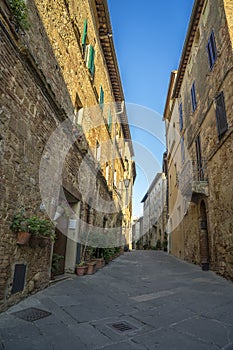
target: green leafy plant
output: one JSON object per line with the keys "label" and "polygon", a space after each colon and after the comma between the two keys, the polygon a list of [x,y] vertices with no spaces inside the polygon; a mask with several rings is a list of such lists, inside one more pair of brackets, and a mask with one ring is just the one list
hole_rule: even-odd
{"label": "green leafy plant", "polygon": [[161,249],[162,245],[161,246],[161,241],[159,238],[156,243],[156,249]]}
{"label": "green leafy plant", "polygon": [[27,219],[27,220],[29,232],[33,235],[37,235],[39,234],[40,226],[40,219],[38,217],[34,216]]}
{"label": "green leafy plant", "polygon": [[168,242],[167,236],[167,233],[165,231],[164,236],[163,245],[163,249],[166,253],[167,250]]}
{"label": "green leafy plant", "polygon": [[40,218],[36,216],[33,216],[27,219],[28,224],[29,232],[33,235],[41,237],[49,237],[53,240],[55,239],[54,226],[49,220],[43,219]]}
{"label": "green leafy plant", "polygon": [[87,265],[85,261],[80,261],[80,263],[75,265],[77,266],[75,267],[82,267]]}
{"label": "green leafy plant", "polygon": [[60,261],[64,259],[64,257],[58,254],[54,253],[52,257],[52,260],[51,271],[54,273],[58,272],[60,268]]}
{"label": "green leafy plant", "polygon": [[23,208],[20,212],[15,214],[12,220],[10,227],[16,233],[21,231],[28,232],[32,234],[32,236],[45,237],[49,237],[54,241],[56,236],[54,231],[54,227],[53,223],[48,220],[40,218],[36,216],[27,217]]}
{"label": "green leafy plant", "polygon": [[10,226],[11,229],[16,233],[21,231],[26,232],[28,231],[28,219],[26,218],[24,210],[21,210],[21,212],[14,215],[12,222]]}
{"label": "green leafy plant", "polygon": [[120,252],[120,247],[115,247],[114,249],[114,253],[117,254],[121,253]]}
{"label": "green leafy plant", "polygon": [[16,25],[21,27],[24,30],[28,30],[30,26],[28,18],[28,12],[27,7],[24,0],[9,0],[9,4],[12,12],[13,14],[13,20],[14,20]]}

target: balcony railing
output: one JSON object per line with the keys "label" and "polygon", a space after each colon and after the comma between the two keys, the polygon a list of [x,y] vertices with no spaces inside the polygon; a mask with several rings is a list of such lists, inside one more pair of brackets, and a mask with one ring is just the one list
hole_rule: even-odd
{"label": "balcony railing", "polygon": [[208,186],[207,165],[207,161],[203,158],[201,162],[197,162],[196,160],[190,160],[185,163],[180,174],[178,175],[179,183],[179,187],[181,191],[182,194],[191,196],[194,194],[202,194],[208,196]]}
{"label": "balcony railing", "polygon": [[202,159],[200,163],[195,160],[192,160],[192,165],[193,181],[202,181],[206,182],[208,181],[207,170],[207,161],[206,159]]}

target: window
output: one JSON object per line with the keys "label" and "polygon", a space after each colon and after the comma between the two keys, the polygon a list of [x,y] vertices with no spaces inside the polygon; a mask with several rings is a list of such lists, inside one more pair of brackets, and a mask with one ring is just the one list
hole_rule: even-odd
{"label": "window", "polygon": [[212,69],[216,60],[217,56],[216,42],[215,41],[214,33],[213,30],[208,41],[207,48],[208,55],[209,61],[210,69]]}
{"label": "window", "polygon": [[228,129],[228,125],[226,115],[225,104],[223,91],[216,97],[216,117],[217,123],[218,135],[219,139],[221,139],[223,135]]}
{"label": "window", "polygon": [[104,101],[104,92],[102,86],[100,86],[100,91],[99,102],[101,109],[103,109]]}
{"label": "window", "polygon": [[74,122],[75,122],[80,125],[82,124],[83,112],[83,107],[80,99],[77,93],[76,92],[75,107],[75,111]]}
{"label": "window", "polygon": [[181,158],[183,164],[185,160],[185,153],[184,142],[184,138],[182,135],[181,140]]}
{"label": "window", "polygon": [[180,131],[182,131],[183,127],[183,116],[182,103],[180,103],[179,110],[179,119],[180,127]]}
{"label": "window", "polygon": [[92,45],[89,44],[87,36],[87,19],[85,19],[84,24],[83,32],[82,37],[82,45],[83,55],[87,66],[93,78],[95,70],[94,59],[95,55],[95,51]]}
{"label": "window", "polygon": [[176,184],[175,184],[177,187],[179,180],[179,178],[177,169],[177,165],[178,164],[174,163],[175,174],[176,178]]}
{"label": "window", "polygon": [[101,148],[99,143],[100,142],[96,141],[96,160],[99,161],[100,161]]}
{"label": "window", "polygon": [[129,162],[126,156],[125,158],[125,164],[124,162],[125,166],[125,171],[128,172],[129,170]]}
{"label": "window", "polygon": [[196,93],[195,87],[195,83],[194,81],[191,88],[191,92],[192,106],[192,111],[194,112],[196,110],[197,106]]}
{"label": "window", "polygon": [[86,211],[86,223],[90,224],[91,222],[91,207],[88,205],[87,204]]}
{"label": "window", "polygon": [[92,45],[88,45],[86,46],[85,57],[86,65],[88,68],[93,78],[95,71],[95,67],[94,63],[95,51]]}
{"label": "window", "polygon": [[83,53],[85,53],[86,46],[87,34],[87,19],[85,19],[84,24],[82,39],[82,43]]}
{"label": "window", "polygon": [[110,134],[112,130],[112,116],[111,111],[109,108],[108,119],[108,128]]}
{"label": "window", "polygon": [[109,178],[109,166],[107,162],[106,164],[106,176],[105,177],[108,184]]}
{"label": "window", "polygon": [[202,163],[202,157],[201,146],[201,142],[200,135],[198,135],[195,141],[196,149],[197,168],[197,180],[200,181],[204,181],[204,175]]}
{"label": "window", "polygon": [[114,170],[114,184],[115,188],[117,184],[117,172],[118,171]]}

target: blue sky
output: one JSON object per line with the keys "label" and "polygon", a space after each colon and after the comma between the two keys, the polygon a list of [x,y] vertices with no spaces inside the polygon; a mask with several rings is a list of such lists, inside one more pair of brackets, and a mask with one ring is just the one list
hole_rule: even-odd
{"label": "blue sky", "polygon": [[171,71],[177,69],[193,5],[194,0],[168,0],[164,1],[148,0],[141,1],[125,0],[108,0],[110,14],[113,31],[113,37],[119,65],[128,113],[129,122],[131,126],[131,132],[135,150],[135,159],[137,166],[137,177],[134,188],[134,197],[133,214],[139,217],[142,213],[140,202],[153,178],[161,166],[162,156],[164,150],[165,140],[164,129],[162,118],[170,75]]}

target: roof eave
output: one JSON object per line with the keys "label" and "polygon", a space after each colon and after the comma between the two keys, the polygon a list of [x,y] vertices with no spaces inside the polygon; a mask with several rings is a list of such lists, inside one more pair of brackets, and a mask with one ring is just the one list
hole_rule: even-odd
{"label": "roof eave", "polygon": [[195,0],[195,1],[190,19],[189,26],[188,28],[186,37],[183,48],[180,62],[176,81],[174,89],[172,98],[177,98],[179,95],[181,86],[186,68],[189,58],[192,46],[198,26],[199,21],[202,11],[205,0]]}

